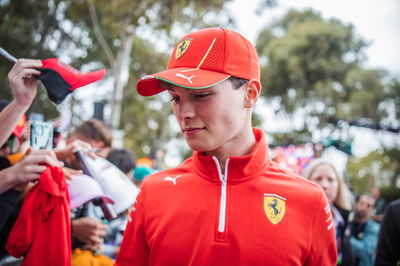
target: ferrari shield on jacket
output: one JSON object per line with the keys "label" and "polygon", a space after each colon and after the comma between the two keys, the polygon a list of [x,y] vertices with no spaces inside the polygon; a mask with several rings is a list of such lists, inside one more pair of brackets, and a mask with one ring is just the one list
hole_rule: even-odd
{"label": "ferrari shield on jacket", "polygon": [[253,129],[257,142],[250,154],[242,157],[231,157],[226,163],[223,175],[218,160],[214,157],[197,152],[177,168],[157,173],[145,180],[141,187],[141,191],[131,212],[129,221],[117,260],[115,265],[286,265],[336,265],[337,258],[333,222],[328,202],[322,190],[316,185],[292,173],[285,171],[269,159],[268,146],[261,130]]}

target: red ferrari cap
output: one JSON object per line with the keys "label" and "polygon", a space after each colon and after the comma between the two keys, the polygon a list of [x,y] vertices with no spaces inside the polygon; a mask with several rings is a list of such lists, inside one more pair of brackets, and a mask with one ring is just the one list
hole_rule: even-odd
{"label": "red ferrari cap", "polygon": [[73,91],[78,88],[94,82],[104,77],[107,71],[103,69],[87,73],[83,73],[69,65],[62,62],[56,58],[50,58],[48,59],[42,60],[42,66],[41,73],[38,77],[44,85],[48,93],[50,99],[57,104],[61,103],[65,99],[67,95]]}
{"label": "red ferrari cap", "polygon": [[170,57],[167,70],[153,74],[144,76],[138,81],[137,88],[138,93],[144,96],[151,96],[165,90],[159,86],[161,80],[166,82],[172,84],[190,89],[201,89],[213,86],[227,79],[232,76],[244,79],[255,79],[260,81],[260,70],[259,59],[255,47],[248,40],[238,33],[224,28],[207,28],[189,34],[178,41]]}
{"label": "red ferrari cap", "polygon": [[63,62],[56,58],[52,58],[48,59],[42,60],[42,65],[43,63],[42,69],[50,69],[58,73],[61,79],[63,79],[70,86],[69,90],[71,91],[83,86],[94,82],[103,78],[106,73],[104,69],[91,72],[87,73],[83,73],[69,65]]}

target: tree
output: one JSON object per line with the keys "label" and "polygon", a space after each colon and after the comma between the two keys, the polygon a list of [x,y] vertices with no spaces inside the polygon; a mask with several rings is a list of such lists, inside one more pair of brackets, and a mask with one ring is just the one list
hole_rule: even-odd
{"label": "tree", "polygon": [[[344,82],[348,72],[358,65],[362,58],[362,48],[366,45],[364,41],[355,37],[352,25],[345,25],[336,19],[324,20],[318,12],[307,10],[302,12],[291,10],[287,15],[262,31],[257,41],[257,48],[262,59],[266,62],[262,67],[262,83],[264,88],[263,93],[271,99],[280,101],[280,109],[276,112],[285,112],[291,120],[294,114],[301,109],[306,111],[309,120],[314,117],[318,118],[320,127],[326,126],[327,118],[335,113],[337,109],[336,104],[343,101],[347,97],[350,90],[346,87]],[[309,131],[313,129],[312,124],[305,120],[303,127]]]}
{"label": "tree", "polygon": [[[318,131],[322,137],[318,141],[324,141],[335,135],[341,139],[329,139],[348,143],[352,137],[348,135],[348,130],[351,125],[360,125],[364,124],[379,125],[379,128],[399,127],[400,94],[399,77],[391,76],[387,71],[379,69],[367,69],[362,66],[365,59],[363,49],[368,46],[364,40],[356,35],[352,25],[347,25],[336,19],[325,19],[321,17],[320,13],[310,10],[301,11],[291,10],[283,17],[265,28],[261,31],[257,41],[257,49],[261,57],[263,94],[267,99],[268,103],[278,102],[276,113],[290,122],[291,127],[284,132],[278,132],[274,134],[274,142],[297,143],[315,141],[312,134]],[[399,151],[399,143],[395,143],[393,147],[383,147],[378,151],[373,152],[363,158],[351,158],[347,167],[352,185],[360,192],[366,191],[373,185],[394,185],[398,183],[399,173],[398,165]],[[299,118],[302,123],[301,127],[295,127],[294,120],[298,123]],[[340,121],[344,122],[345,127],[341,126]]]}
{"label": "tree", "polygon": [[[108,101],[110,105],[110,116],[107,123],[114,129],[119,128],[123,129],[125,136],[124,140],[127,147],[133,149],[137,155],[148,155],[164,145],[172,135],[168,122],[171,112],[169,106],[158,97],[147,99],[131,93],[140,76],[159,71],[167,64],[168,57],[160,50],[159,43],[166,43],[171,47],[177,40],[174,36],[174,31],[179,30],[189,31],[195,27],[214,26],[213,22],[223,10],[225,0],[210,0],[198,2],[184,1],[123,1],[86,0],[72,3],[66,10],[67,17],[75,24],[77,24],[88,33],[93,45],[87,51],[87,57],[102,61],[110,70],[110,75],[113,81],[113,89]],[[152,111],[152,106],[158,106],[158,112]],[[151,34],[147,39],[141,36]]]}
{"label": "tree", "polygon": [[[114,129],[119,128],[120,116],[124,91],[128,83],[128,74],[131,74],[136,69],[129,69],[130,62],[139,51],[132,51],[134,39],[142,39],[139,32],[143,33],[150,32],[160,41],[168,41],[167,35],[175,28],[192,28],[195,24],[197,27],[206,25],[204,18],[205,15],[216,14],[222,9],[225,1],[221,0],[211,0],[198,2],[182,1],[131,1],[121,0],[117,1],[91,0],[72,2],[66,10],[67,17],[74,23],[78,23],[80,27],[88,32],[94,46],[87,51],[91,54],[96,54],[99,60],[99,54],[104,55],[103,61],[110,70],[110,75],[113,81],[113,89],[109,100],[111,112],[107,123]],[[143,63],[135,61],[136,65]],[[169,42],[176,40],[170,38]]]}
{"label": "tree", "polygon": [[263,95],[267,97],[269,102],[276,101],[280,103],[276,112],[284,115],[292,122],[299,117],[299,113],[303,114],[303,126],[299,128],[291,127],[288,131],[298,130],[303,132],[307,132],[310,140],[312,136],[312,132],[318,129],[328,129],[326,135],[330,135],[335,129],[335,121],[339,118],[353,120],[364,118],[370,119],[375,122],[387,119],[391,114],[386,106],[388,102],[392,102],[393,93],[397,88],[394,81],[390,85],[387,72],[377,69],[364,69],[361,64],[366,60],[362,50],[368,45],[363,39],[356,36],[352,25],[346,25],[336,19],[323,19],[319,13],[312,10],[299,11],[291,10],[281,19],[264,28],[257,39],[257,49],[263,62],[262,73]]}
{"label": "tree", "polygon": [[362,193],[368,191],[370,191],[373,186],[386,187],[395,187],[398,183],[400,179],[400,150],[396,148],[383,148],[372,152],[361,158],[350,158],[347,164],[347,173],[350,178],[350,186],[358,193]]}
{"label": "tree", "polygon": [[[56,56],[56,51],[73,39],[73,38],[60,29],[58,16],[62,9],[61,1],[0,1],[0,46],[7,50],[13,55],[18,58],[35,58],[44,59]],[[30,111],[36,112],[44,114],[46,120],[57,116],[55,105],[48,101],[43,87],[39,92],[38,96],[32,105]],[[0,91],[0,97],[4,99],[12,99],[11,91],[6,77],[12,66],[12,64],[2,57],[0,59],[0,85],[2,89]]]}
{"label": "tree", "polygon": [[[113,92],[106,98],[111,106],[110,116],[107,123],[115,129],[120,127],[120,114],[122,105],[126,110],[122,110],[123,120],[122,129],[126,131],[126,142],[129,147],[134,148],[134,153],[143,154],[142,146],[149,147],[152,151],[169,137],[167,122],[170,111],[165,102],[161,104],[163,111],[158,115],[153,112],[144,111],[151,102],[157,102],[159,98],[139,99],[132,92],[139,77],[159,70],[168,63],[164,51],[168,49],[159,45],[165,42],[170,49],[177,40],[175,35],[181,35],[179,31],[189,31],[198,27],[215,26],[221,17],[226,17],[225,23],[231,23],[232,19],[224,11],[225,0],[185,1],[158,1],[154,0],[138,1],[120,0],[116,1],[94,0],[51,0],[38,2],[29,0],[0,1],[0,28],[1,46],[17,57],[38,58],[58,57],[75,67],[88,71],[103,67],[107,68],[109,74],[107,77],[113,80]],[[37,112],[44,113],[47,119],[56,117],[55,107],[44,95],[37,97],[38,103],[33,105]],[[0,72],[4,77],[11,67],[10,63],[0,64]],[[9,89],[7,94],[1,89],[2,97],[10,97]],[[2,78],[1,85],[8,86],[6,80]],[[135,110],[139,105],[143,108]],[[7,62],[2,57],[1,62]],[[150,128],[147,123],[153,123]],[[139,132],[136,128],[143,128]],[[145,41],[151,38],[151,42]]]}

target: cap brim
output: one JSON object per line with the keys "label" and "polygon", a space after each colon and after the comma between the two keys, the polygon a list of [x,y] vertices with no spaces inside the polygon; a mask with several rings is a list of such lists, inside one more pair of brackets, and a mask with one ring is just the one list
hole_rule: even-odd
{"label": "cap brim", "polygon": [[231,76],[228,74],[199,69],[193,68],[182,68],[175,68],[163,71],[155,74],[149,75],[143,77],[138,81],[137,88],[138,93],[143,96],[149,96],[154,95],[161,92],[166,89],[160,86],[160,81],[162,81],[178,86],[190,89],[202,89],[210,87],[222,82],[229,78]]}
{"label": "cap brim", "polygon": [[106,72],[106,70],[104,69],[100,69],[102,70],[99,70],[83,74],[74,84],[70,84],[73,86],[70,89],[71,91],[75,89],[89,84],[97,81],[101,79],[105,76]]}
{"label": "cap brim", "polygon": [[70,200],[70,205],[71,209],[78,207],[87,202],[97,198],[103,198],[104,202],[114,204],[113,199],[106,195],[101,188],[97,181],[91,177],[84,174],[80,174],[78,175],[72,175],[72,179],[70,181],[68,185],[68,189]]}

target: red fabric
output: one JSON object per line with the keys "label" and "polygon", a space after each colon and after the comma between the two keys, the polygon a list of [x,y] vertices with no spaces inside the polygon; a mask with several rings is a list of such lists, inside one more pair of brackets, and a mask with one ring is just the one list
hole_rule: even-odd
{"label": "red fabric", "polygon": [[137,87],[138,93],[144,96],[150,96],[165,90],[159,86],[160,80],[183,87],[193,89],[200,89],[209,87],[217,84],[225,80],[231,76],[249,80],[254,79],[260,81],[260,68],[258,56],[255,47],[248,40],[238,33],[225,28],[208,28],[193,32],[183,37],[176,45],[170,57],[167,70],[142,77],[138,82]]}
{"label": "red fabric", "polygon": [[61,168],[47,166],[46,170],[41,174],[38,184],[31,189],[27,195],[22,206],[21,211],[15,224],[10,234],[6,247],[7,251],[14,257],[19,257],[24,256],[24,260],[22,265],[64,265],[71,265],[71,235],[69,199],[66,182]]}
{"label": "red fabric", "polygon": [[[219,231],[221,198],[221,183],[217,165],[211,156],[203,156],[197,152],[177,168],[157,173],[145,179],[141,187],[141,191],[132,210],[116,262],[117,266],[134,265],[289,265],[336,265],[337,259],[334,228],[328,202],[320,187],[296,175],[283,170],[280,166],[269,160],[267,147],[262,131],[254,129],[254,133],[258,142],[250,155],[239,157],[231,157],[225,175],[227,179],[225,225],[223,232]],[[285,210],[279,209],[284,215],[279,219],[268,219],[267,212],[275,199],[285,201]],[[268,204],[264,204],[268,199],[273,200]]]}
{"label": "red fabric", "polygon": [[69,65],[62,62],[56,58],[51,58],[42,60],[42,69],[50,69],[56,71],[61,77],[65,82],[71,86],[70,91],[72,91],[78,88],[94,82],[103,78],[106,74],[106,70],[104,69],[99,70],[87,73],[83,73]]}

